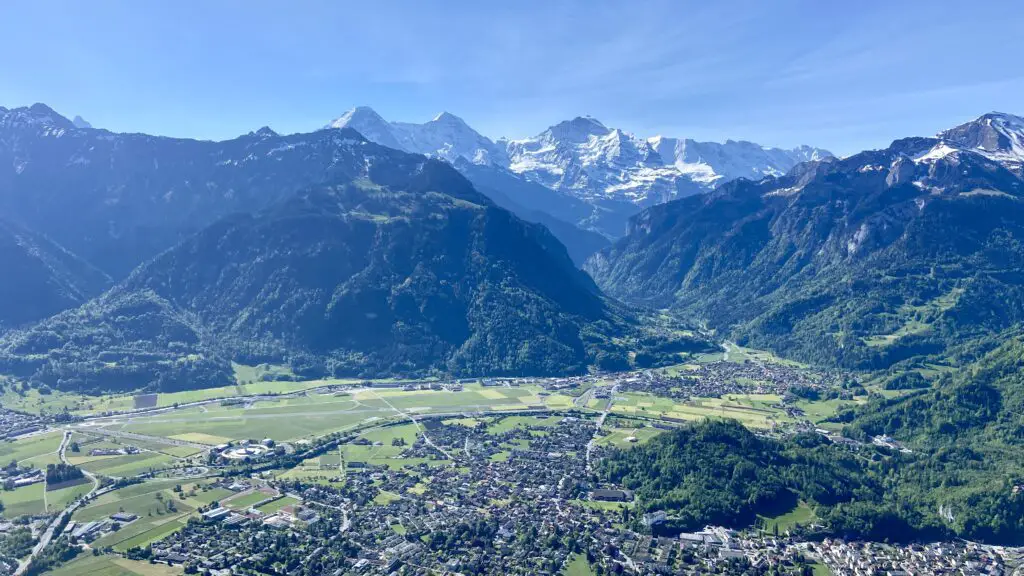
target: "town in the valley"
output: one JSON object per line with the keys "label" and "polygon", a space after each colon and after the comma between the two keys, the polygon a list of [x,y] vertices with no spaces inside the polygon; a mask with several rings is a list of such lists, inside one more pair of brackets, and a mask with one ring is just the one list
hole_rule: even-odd
{"label": "town in the valley", "polygon": [[[24,539],[19,555],[0,556],[0,573],[25,573],[31,560],[63,548],[80,548],[78,557],[58,570],[82,570],[130,562],[162,567],[170,573],[227,575],[356,574],[664,574],[1009,575],[1020,572],[1020,550],[960,541],[903,544],[839,540],[821,534],[812,513],[792,514],[741,529],[706,526],[683,532],[663,530],[672,513],[638,508],[637,496],[623,486],[603,482],[596,469],[613,450],[629,450],[686,422],[704,418],[735,418],[765,437],[812,431],[856,452],[876,444],[906,450],[892,438],[878,437],[867,443],[841,437],[818,414],[821,403],[855,402],[866,385],[841,376],[749,356],[739,361],[716,358],[674,368],[568,378],[336,383],[270,393],[160,401],[150,397],[80,409],[51,410],[41,417],[14,409],[0,410],[0,420],[14,433],[5,446],[48,442],[53,451],[12,461],[0,471],[7,491],[0,495],[10,511],[11,495],[37,490],[47,502],[0,523],[3,542]],[[280,421],[329,419],[333,403],[343,404],[352,424],[320,434],[295,434]],[[48,490],[47,470],[58,463],[85,473],[57,491]],[[60,505],[52,505],[53,494],[73,490]],[[189,418],[208,423],[189,431]],[[244,420],[251,428],[231,428]]]}

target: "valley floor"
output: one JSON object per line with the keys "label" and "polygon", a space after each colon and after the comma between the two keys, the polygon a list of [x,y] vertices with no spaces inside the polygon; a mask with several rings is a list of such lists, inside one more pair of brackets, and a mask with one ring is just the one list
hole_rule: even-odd
{"label": "valley floor", "polygon": [[[803,541],[794,534],[819,520],[805,502],[740,532],[717,527],[682,536],[653,537],[633,497],[620,486],[601,484],[592,465],[612,451],[640,446],[678,426],[706,419],[735,419],[761,434],[783,435],[804,429],[834,438],[833,425],[824,421],[842,408],[866,401],[859,395],[824,396],[839,385],[834,376],[733,347],[728,356],[702,357],[668,369],[575,378],[400,382],[251,382],[269,370],[240,367],[238,386],[176,393],[95,397],[16,395],[3,405],[49,412],[67,409],[78,421],[51,426],[71,434],[65,461],[116,485],[78,506],[52,548],[73,539],[86,549],[53,573],[139,574],[144,576],[177,573],[185,566],[219,569],[238,565],[244,574],[270,574],[301,569],[309,573],[388,573],[400,566],[404,575],[468,571],[484,574],[553,573],[588,574],[597,569],[636,572],[670,569],[685,573],[771,564],[784,573],[844,571],[851,554],[875,566],[902,567],[916,573],[941,573],[937,567],[972,561],[1002,567],[1013,556],[998,549],[960,544],[917,554],[904,547]],[[89,490],[48,495],[33,487],[2,494],[4,517],[34,516],[40,531],[54,514]],[[57,461],[60,432],[38,433],[0,446],[14,461],[41,464]],[[821,393],[817,400],[797,399],[787,392],[796,384]],[[287,533],[290,549],[267,552],[266,541]]]}

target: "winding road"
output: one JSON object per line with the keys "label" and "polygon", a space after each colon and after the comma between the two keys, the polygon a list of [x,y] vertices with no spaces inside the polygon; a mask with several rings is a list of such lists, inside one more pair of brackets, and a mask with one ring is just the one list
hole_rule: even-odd
{"label": "winding road", "polygon": [[[25,572],[31,563],[49,544],[55,535],[56,528],[64,524],[67,519],[90,497],[97,496],[110,491],[113,487],[101,489],[99,480],[94,474],[82,469],[83,474],[92,481],[93,486],[90,492],[76,500],[52,520],[40,538],[39,542],[34,546],[30,555],[19,563],[19,567],[15,572],[15,576],[19,576]],[[68,464],[65,453],[72,435],[71,431],[65,430],[58,452],[61,462]]]}

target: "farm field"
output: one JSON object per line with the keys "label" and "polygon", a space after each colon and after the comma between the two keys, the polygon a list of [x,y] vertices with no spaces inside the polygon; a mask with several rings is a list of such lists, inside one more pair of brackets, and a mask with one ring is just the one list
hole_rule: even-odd
{"label": "farm field", "polygon": [[6,518],[13,518],[17,516],[40,514],[61,510],[78,497],[90,491],[93,483],[89,482],[61,489],[45,492],[45,483],[38,483],[8,491],[0,492],[0,500],[4,505],[2,516]]}
{"label": "farm field", "polygon": [[114,396],[96,397],[86,396],[75,393],[56,391],[46,394],[40,394],[37,389],[29,389],[20,394],[14,392],[8,387],[0,397],[0,404],[7,408],[19,411],[36,414],[44,412],[52,413],[57,412],[62,412],[65,408],[72,412],[89,412],[116,409],[115,406],[131,407],[130,396],[125,400]]}
{"label": "farm field", "polygon": [[220,501],[234,494],[235,493],[225,488],[216,487],[195,490],[195,494],[187,499],[191,504],[207,505],[215,501]]}
{"label": "farm field", "polygon": [[183,567],[170,567],[164,564],[151,564],[147,562],[137,561],[110,555],[94,556],[88,553],[81,553],[76,559],[48,573],[53,576],[178,576],[183,574]]}
{"label": "farm field", "polygon": [[532,416],[507,416],[493,423],[488,425],[487,432],[490,434],[500,434],[518,427],[553,427],[558,425],[562,418],[558,416]]}
{"label": "farm field", "polygon": [[336,485],[344,480],[344,477],[339,470],[323,470],[318,468],[313,469],[300,466],[285,471],[274,478],[280,480],[301,480],[305,482],[326,485]]}
{"label": "farm field", "polygon": [[742,363],[748,360],[755,362],[771,363],[803,368],[808,366],[802,363],[778,357],[770,352],[739,346],[731,342],[728,346],[728,358],[723,358],[730,362]]}
{"label": "farm field", "polygon": [[51,512],[64,509],[72,502],[81,496],[91,491],[94,484],[90,481],[81,484],[47,492],[46,497],[48,512]]}
{"label": "farm field", "polygon": [[375,504],[382,505],[386,505],[390,503],[401,499],[399,495],[394,493],[381,490],[375,497],[373,501]]}
{"label": "farm field", "polygon": [[172,466],[178,459],[164,454],[151,452],[141,452],[136,454],[97,458],[82,464],[82,468],[94,473],[114,477],[131,477],[152,470],[156,470]]}
{"label": "farm field", "polygon": [[13,518],[17,516],[28,514],[42,514],[44,511],[44,502],[43,498],[44,484],[42,483],[35,484],[18,488],[12,491],[6,491],[0,492],[0,501],[4,503],[3,517],[8,518]]}
{"label": "farm field", "polygon": [[[446,460],[432,460],[425,458],[404,458],[400,456],[404,450],[415,442],[418,433],[415,425],[409,424],[376,427],[365,432],[359,436],[372,444],[347,443],[341,447],[340,457],[346,464],[352,462],[362,462],[370,465],[385,466],[394,469],[415,465],[425,462],[429,464],[443,464]],[[403,443],[396,446],[391,443],[396,439]]]}
{"label": "farm field", "polygon": [[168,514],[167,503],[174,500],[176,508],[180,511],[184,511],[182,506],[192,508],[186,504],[182,505],[180,497],[172,491],[176,481],[152,481],[130,486],[102,495],[87,506],[76,511],[71,519],[77,522],[89,522],[103,519],[119,512],[125,512],[134,514],[142,518],[163,516]]}
{"label": "farm field", "polygon": [[117,532],[106,535],[96,541],[93,546],[102,548],[110,545],[116,552],[123,552],[133,547],[143,547],[183,528],[192,509],[190,507],[187,512],[155,517],[142,517],[127,525]]}
{"label": "farm field", "polygon": [[[59,431],[21,439],[13,442],[7,441],[0,443],[0,462],[4,465],[13,460],[25,465],[31,464],[35,467],[45,469],[46,463],[55,462],[56,454],[63,436]],[[55,457],[52,461],[44,458],[51,454]]]}
{"label": "farm field", "polygon": [[847,406],[852,407],[866,402],[866,399],[851,400],[844,400],[835,399],[831,400],[805,401],[796,402],[796,406],[803,410],[807,418],[813,422],[818,423],[836,414],[840,408]]}

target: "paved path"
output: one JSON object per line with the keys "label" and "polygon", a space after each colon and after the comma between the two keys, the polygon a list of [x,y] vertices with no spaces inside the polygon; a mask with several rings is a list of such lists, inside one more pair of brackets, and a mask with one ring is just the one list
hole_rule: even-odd
{"label": "paved path", "polygon": [[[14,576],[22,575],[34,559],[39,556],[50,543],[54,537],[56,528],[72,515],[89,497],[97,496],[112,490],[113,486],[101,489],[98,478],[90,472],[82,470],[85,475],[93,482],[93,487],[87,495],[80,497],[52,520],[40,538],[39,542],[34,546],[29,557],[20,562]],[[71,437],[71,432],[66,429],[58,453],[61,461],[67,463],[65,452]]]}
{"label": "paved path", "polygon": [[410,420],[414,425],[419,433],[427,444],[444,455],[449,460],[454,462],[455,458],[447,451],[433,442],[426,433],[426,431],[419,423],[414,416],[396,407],[392,404],[384,397],[371,390],[374,396],[383,402],[400,415]]}
{"label": "paved path", "polygon": [[588,443],[586,447],[586,470],[589,472],[592,466],[592,452],[595,446],[606,418],[611,411],[618,388],[618,384],[612,386],[607,404],[601,415],[597,419],[594,434],[592,438]]}

